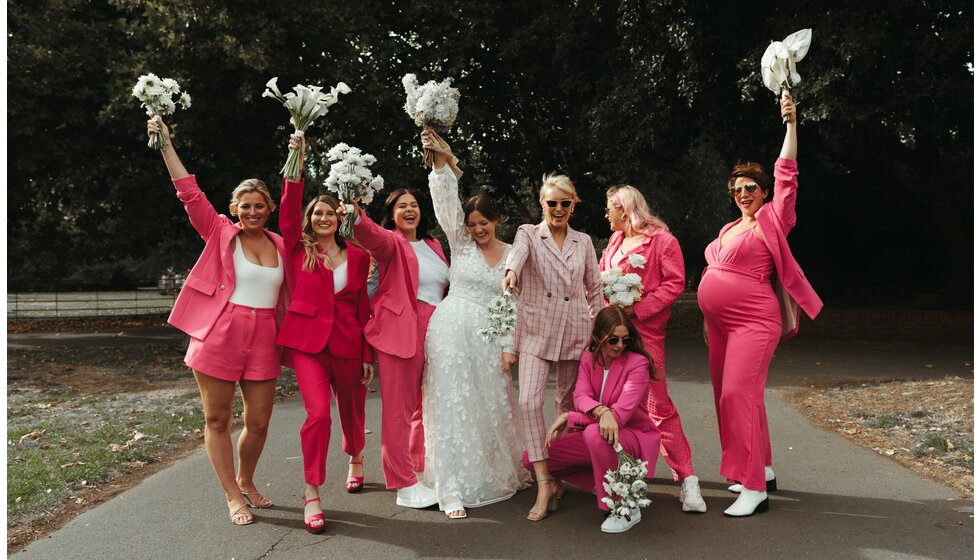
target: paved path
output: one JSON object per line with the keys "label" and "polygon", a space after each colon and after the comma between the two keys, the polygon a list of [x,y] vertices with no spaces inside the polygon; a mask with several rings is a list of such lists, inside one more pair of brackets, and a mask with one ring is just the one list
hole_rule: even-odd
{"label": "paved path", "polygon": [[[770,389],[767,399],[780,492],[772,494],[770,512],[743,519],[725,519],[720,512],[734,500],[716,471],[720,454],[703,349],[698,340],[668,340],[670,387],[695,453],[695,467],[702,479],[708,514],[690,515],[680,512],[676,488],[662,459],[657,466],[652,506],[644,511],[643,521],[626,535],[603,535],[598,528],[602,520],[591,494],[572,489],[561,501],[560,510],[539,524],[523,520],[533,500],[532,491],[523,491],[509,501],[469,511],[469,519],[453,522],[434,509],[420,511],[396,507],[393,493],[384,490],[379,459],[380,400],[377,393],[369,395],[366,459],[367,489],[351,496],[342,491],[346,469],[336,422],[328,462],[328,483],[323,489],[329,531],[319,537],[306,533],[301,524],[302,465],[297,432],[305,414],[299,398],[276,405],[271,435],[256,478],[261,490],[278,505],[269,510],[258,510],[255,526],[234,528],[227,519],[222,496],[202,449],[147,479],[141,484],[81,516],[13,557],[18,559],[131,558],[301,559],[338,558],[511,558],[735,559],[786,558],[897,560],[973,558],[973,504],[938,484],[920,478],[894,462],[814,427]],[[781,347],[773,368],[771,386],[786,387],[880,377],[972,376],[972,346],[950,346],[941,348],[796,340]],[[10,344],[32,344],[19,335],[7,338]]]}

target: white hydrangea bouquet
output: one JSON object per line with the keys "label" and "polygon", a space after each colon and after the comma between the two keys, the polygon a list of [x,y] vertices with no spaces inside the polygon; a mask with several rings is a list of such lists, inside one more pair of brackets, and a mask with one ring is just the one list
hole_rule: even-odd
{"label": "white hydrangea bouquet", "polygon": [[[460,94],[458,89],[451,87],[452,78],[448,78],[438,83],[432,80],[420,86],[415,74],[405,74],[402,81],[406,94],[405,112],[412,118],[416,125],[425,128],[431,128],[441,133],[447,133],[457,119]],[[430,150],[425,150],[423,162],[426,166],[431,164],[433,155]]]}
{"label": "white hydrangea bouquet", "polygon": [[508,335],[514,332],[516,325],[517,306],[509,290],[493,298],[489,303],[486,310],[488,321],[488,326],[478,331],[483,340],[489,342],[496,340],[500,337]]}
{"label": "white hydrangea bouquet", "polygon": [[[340,94],[347,94],[352,91],[344,82],[340,82],[327,93],[322,92],[322,86],[311,86],[297,85],[293,87],[294,92],[282,94],[277,86],[278,77],[274,77],[266,83],[266,89],[262,95],[279,101],[290,113],[290,122],[295,128],[294,136],[303,136],[308,128],[314,121],[328,112],[328,108],[337,102]],[[300,150],[290,150],[287,160],[281,172],[287,179],[294,180],[299,179]]]}
{"label": "white hydrangea bouquet", "polygon": [[615,448],[618,456],[618,467],[617,471],[609,470],[605,473],[603,487],[607,495],[601,499],[603,503],[610,508],[612,514],[623,517],[629,516],[633,509],[649,506],[652,502],[647,496],[647,485],[645,478],[648,472],[647,461],[640,461],[627,453],[618,443]]}
{"label": "white hydrangea bouquet", "polygon": [[[139,77],[137,82],[132,91],[132,95],[138,99],[146,110],[147,115],[152,117],[156,115],[165,116],[174,114],[178,102],[185,109],[191,107],[191,96],[186,92],[182,93],[178,82],[170,78],[161,79],[152,72]],[[155,150],[164,150],[167,144],[160,133],[153,133],[148,140],[148,147]],[[173,96],[177,96],[176,102]]]}
{"label": "white hydrangea bouquet", "polygon": [[[792,87],[800,83],[802,79],[796,70],[796,63],[803,59],[807,53],[811,43],[812,35],[811,29],[802,29],[788,36],[782,41],[772,41],[763,55],[761,62],[762,79],[765,86],[781,98],[789,93]],[[783,122],[788,121],[785,116]]]}
{"label": "white hydrangea bouquet", "polygon": [[601,280],[603,284],[603,292],[605,297],[611,305],[616,305],[620,307],[628,307],[640,300],[643,291],[643,287],[641,279],[639,275],[635,273],[625,273],[619,268],[612,268],[601,273]]}
{"label": "white hydrangea bouquet", "polygon": [[375,157],[345,143],[338,143],[327,152],[326,157],[331,166],[324,184],[326,189],[336,194],[345,207],[346,212],[338,233],[346,238],[352,238],[355,218],[353,202],[358,201],[370,204],[376,192],[383,190],[384,180],[380,175],[374,177],[369,167],[377,161]]}

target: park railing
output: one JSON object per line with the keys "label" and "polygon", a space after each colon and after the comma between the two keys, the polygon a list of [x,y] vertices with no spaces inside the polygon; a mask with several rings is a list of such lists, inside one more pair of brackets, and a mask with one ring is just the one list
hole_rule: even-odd
{"label": "park railing", "polygon": [[43,319],[56,319],[80,317],[94,317],[168,314],[174,305],[176,294],[172,290],[162,294],[158,289],[142,289],[129,291],[62,292],[38,293],[7,293],[7,320]]}

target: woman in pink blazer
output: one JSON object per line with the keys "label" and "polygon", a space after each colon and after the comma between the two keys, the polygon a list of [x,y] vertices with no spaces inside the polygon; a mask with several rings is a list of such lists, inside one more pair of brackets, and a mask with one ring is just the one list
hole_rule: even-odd
{"label": "woman in pink blazer", "polygon": [[[425,361],[424,342],[429,319],[447,290],[449,265],[440,244],[428,234],[415,195],[403,187],[392,192],[386,200],[382,225],[377,225],[355,204],[358,216],[354,229],[356,239],[378,262],[379,286],[371,301],[373,315],[364,328],[365,336],[377,353],[382,401],[382,461],[387,489],[397,489],[396,505],[423,509],[438,502],[435,491],[421,483],[415,475],[424,471],[424,441],[421,400],[422,373]],[[390,223],[395,228],[391,230],[382,227]]]}
{"label": "woman in pink blazer", "polygon": [[[147,121],[147,134],[162,133],[167,145],[161,153],[192,225],[205,242],[205,248],[189,275],[176,301],[168,322],[192,337],[184,361],[192,370],[200,390],[205,414],[205,447],[212,466],[225,493],[231,521],[238,526],[254,522],[250,507],[268,508],[273,504],[258,492],[253,481],[254,472],[266,439],[275,396],[276,379],[280,372],[280,351],[275,344],[277,325],[287,301],[283,283],[285,254],[282,238],[263,228],[275,207],[267,187],[258,179],[246,179],[233,192],[230,207],[231,214],[240,218],[237,223],[217,213],[180,160],[170,139],[168,128],[158,116]],[[239,465],[236,476],[230,427],[236,384],[240,387],[244,404],[244,427],[238,440]]]}
{"label": "woman in pink blazer", "polygon": [[641,299],[624,310],[633,320],[643,339],[644,346],[653,357],[659,379],[650,383],[647,405],[651,418],[661,432],[661,450],[675,481],[681,481],[680,499],[683,511],[701,513],[706,512],[706,505],[701,495],[698,478],[694,475],[690,445],[683,431],[679,415],[668,393],[665,375],[665,353],[664,348],[665,328],[670,316],[670,306],[684,289],[684,261],[677,239],[669,232],[666,224],[651,213],[643,195],[635,187],[626,185],[609,188],[607,194],[606,215],[613,233],[600,259],[600,271],[618,268],[625,273],[635,273],[641,277],[643,288]]}
{"label": "woman in pink blazer", "polygon": [[[551,474],[588,491],[595,490],[599,510],[611,510],[603,501],[607,494],[603,485],[605,472],[618,469],[618,457],[614,448],[618,443],[630,455],[648,463],[648,477],[652,479],[659,451],[660,433],[646,409],[648,386],[653,377],[654,363],[629,317],[619,307],[606,307],[597,314],[588,347],[581,355],[574,393],[574,410],[560,413],[548,430],[547,442],[550,452],[547,462]],[[602,525],[602,532],[613,533],[624,532],[640,521],[639,508],[635,508],[627,517],[609,515]],[[550,500],[547,508],[536,512],[543,518],[557,508],[557,495]],[[532,464],[525,452],[525,466],[531,470]]]}
{"label": "woman in pink blazer", "polygon": [[[506,262],[502,290],[520,288],[517,324],[515,336],[516,348],[520,355],[519,369],[520,403],[524,441],[538,481],[537,499],[527,519],[535,522],[544,518],[539,514],[550,499],[560,491],[548,473],[543,407],[545,390],[552,365],[557,369],[555,402],[556,414],[571,410],[573,382],[581,350],[586,345],[592,318],[602,306],[602,288],[594,246],[590,237],[569,227],[568,222],[579,200],[572,181],[564,175],[547,175],[538,194],[545,220],[537,225],[523,224],[518,230]],[[506,372],[517,357],[508,353],[503,360]]]}
{"label": "woman in pink blazer", "polygon": [[742,214],[739,219],[726,225],[705,251],[707,263],[698,291],[699,305],[704,315],[704,337],[709,349],[709,362],[722,450],[720,474],[735,483],[730,490],[740,492],[739,498],[724,513],[728,516],[739,517],[769,510],[767,491],[774,491],[776,487],[764,399],[765,384],[770,362],[781,336],[793,332],[796,325],[783,323],[779,290],[792,298],[786,309],[798,305],[813,319],[823,305],[790,252],[786,238],[796,221],[797,162],[796,107],[788,94],[781,101],[781,115],[787,118],[785,136],[779,159],[775,163],[775,185],[773,201],[764,203],[769,191],[769,178],[758,163],[736,164],[728,183],[730,195]]}
{"label": "woman in pink blazer", "polygon": [[[336,400],[342,431],[342,449],[351,457],[346,491],[357,492],[363,488],[363,459],[366,387],[373,377],[373,356],[362,332],[370,316],[366,285],[369,263],[367,254],[337,235],[340,202],[328,194],[316,197],[302,210],[303,181],[284,180],[279,221],[289,261],[290,302],[277,341],[285,350],[286,363],[294,368],[308,417],[300,431],[306,486],[304,497],[304,524],[309,532],[317,534],[325,531],[325,521],[320,502],[319,487],[325,480],[325,467],[331,427],[331,391]],[[305,149],[298,137],[292,136],[289,149]]]}

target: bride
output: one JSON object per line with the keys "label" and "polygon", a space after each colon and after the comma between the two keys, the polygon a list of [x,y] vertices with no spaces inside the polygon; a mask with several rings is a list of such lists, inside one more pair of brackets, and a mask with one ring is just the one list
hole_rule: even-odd
{"label": "bride", "polygon": [[515,360],[512,335],[493,341],[485,341],[478,332],[487,326],[487,304],[498,294],[510,245],[497,239],[494,234],[500,215],[489,195],[480,194],[468,199],[464,208],[458,196],[458,179],[462,174],[448,144],[432,130],[422,132],[422,146],[434,152],[433,169],[428,178],[435,215],[449,242],[452,260],[449,294],[438,306],[431,319],[425,342],[426,365],[422,387],[424,430],[426,435],[424,483],[436,490],[441,510],[454,520],[466,517],[465,507],[477,507],[507,499],[529,481],[529,474],[521,463],[522,445],[518,434],[510,369]]}

